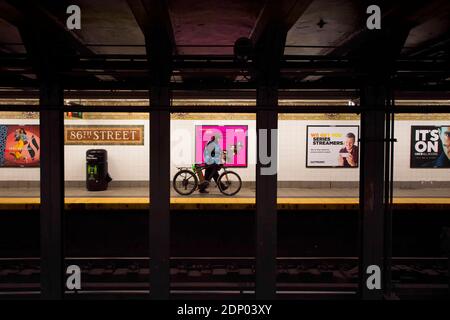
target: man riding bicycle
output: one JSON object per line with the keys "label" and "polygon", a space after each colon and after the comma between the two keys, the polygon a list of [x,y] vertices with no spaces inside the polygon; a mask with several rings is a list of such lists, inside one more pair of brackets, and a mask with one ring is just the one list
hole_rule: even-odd
{"label": "man riding bicycle", "polygon": [[219,171],[221,167],[222,163],[222,159],[223,153],[218,140],[218,136],[212,136],[210,140],[206,145],[203,153],[204,157],[204,161],[206,166],[205,173],[205,181],[199,185],[199,193],[210,193],[206,190],[209,185],[212,177],[216,183],[221,184],[220,186],[222,190],[226,190],[228,188],[222,182],[218,182],[219,175]]}

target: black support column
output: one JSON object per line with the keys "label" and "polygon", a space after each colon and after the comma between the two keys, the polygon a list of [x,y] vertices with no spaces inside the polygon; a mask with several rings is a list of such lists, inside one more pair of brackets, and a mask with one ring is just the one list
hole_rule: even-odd
{"label": "black support column", "polygon": [[368,276],[366,272],[368,266],[373,265],[383,268],[384,248],[384,208],[385,204],[384,193],[384,182],[385,170],[384,166],[385,156],[385,110],[387,94],[386,89],[386,85],[380,84],[367,85],[361,89],[361,107],[363,110],[361,114],[361,157],[360,161],[361,165],[360,172],[360,223],[361,243],[360,264],[360,294],[363,299],[381,299],[383,296],[383,289],[379,290],[368,290],[366,283]]}
{"label": "black support column", "polygon": [[[276,110],[278,103],[278,85],[280,60],[283,54],[286,36],[286,32],[280,27],[275,25],[266,29],[256,48],[256,69],[258,85],[256,102],[257,106],[256,124],[257,132],[257,153],[256,176],[256,291],[256,299],[274,299],[276,295],[276,288],[277,266],[276,260],[277,254],[277,180],[276,167],[274,168],[275,174],[269,174],[262,172],[267,165],[262,163],[260,142],[266,143],[266,141],[261,141],[261,131],[265,130],[267,134],[267,146],[268,155],[277,160],[277,150],[276,145],[272,147],[272,137],[276,142],[277,134],[271,130],[278,130],[278,114]],[[270,162],[272,166],[277,165]]]}
{"label": "black support column", "polygon": [[151,85],[150,90],[150,106],[151,110],[150,119],[150,196],[151,200],[149,220],[150,292],[150,298],[155,299],[168,299],[170,292],[170,179],[170,114],[169,110],[171,99],[171,95],[169,86],[171,73],[172,49],[170,41],[162,36],[164,32],[154,32],[146,38],[147,48],[147,55],[149,60],[150,78]]}
{"label": "black support column", "polygon": [[172,56],[176,49],[168,5],[167,1],[149,0],[126,0],[145,38],[146,49],[149,73],[150,119],[150,195],[149,230],[150,286],[150,299],[168,299],[170,294],[170,178],[170,104],[171,100],[170,81],[172,70]]}
{"label": "black support column", "polygon": [[40,173],[40,184],[41,204],[40,208],[41,246],[41,285],[42,299],[59,299],[63,297],[64,287],[64,239],[63,235],[64,195],[64,121],[62,107],[64,103],[63,98],[63,90],[59,81],[55,79],[47,79],[41,83],[40,102],[40,140],[41,144]]}
{"label": "black support column", "polygon": [[[399,29],[385,27],[381,30],[368,32],[366,41],[355,54],[361,57],[358,67],[359,73],[364,75],[361,79],[362,86],[360,90],[361,108],[360,201],[359,231],[360,237],[359,294],[362,299],[375,300],[382,300],[390,287],[385,281],[390,279],[390,267],[387,271],[385,266],[391,266],[385,260],[390,258],[390,252],[389,248],[392,244],[389,235],[391,224],[388,207],[390,191],[385,189],[391,184],[384,179],[389,177],[386,173],[390,161],[386,157],[386,146],[390,143],[387,128],[390,124],[388,120],[391,92],[391,76],[395,70],[395,62],[397,58],[409,32],[409,28]],[[368,288],[367,281],[374,272],[367,274],[368,266],[376,266],[380,268],[381,274],[381,289]]]}
{"label": "black support column", "polygon": [[41,267],[40,275],[41,285],[41,298],[46,299],[62,299],[64,294],[64,239],[63,235],[64,207],[64,128],[63,107],[64,103],[62,82],[57,72],[63,67],[61,48],[51,42],[54,38],[51,29],[29,26],[21,29],[22,38],[26,46],[27,52],[40,83],[40,196],[40,233]]}

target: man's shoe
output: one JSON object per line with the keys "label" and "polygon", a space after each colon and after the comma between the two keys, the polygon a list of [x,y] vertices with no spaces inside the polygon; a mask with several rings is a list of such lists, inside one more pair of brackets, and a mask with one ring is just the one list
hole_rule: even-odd
{"label": "man's shoe", "polygon": [[206,190],[202,189],[198,191],[201,193],[210,193]]}
{"label": "man's shoe", "polygon": [[199,184],[199,189],[205,189],[209,186],[209,182],[205,180],[206,181],[204,181],[200,183]]}
{"label": "man's shoe", "polygon": [[223,192],[224,191],[228,189],[228,186],[224,185],[226,184],[221,183],[220,188]]}

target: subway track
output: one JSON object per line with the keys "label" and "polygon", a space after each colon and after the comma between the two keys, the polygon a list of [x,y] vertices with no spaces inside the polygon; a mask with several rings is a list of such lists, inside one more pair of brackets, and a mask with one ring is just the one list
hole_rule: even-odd
{"label": "subway track", "polygon": [[[174,297],[183,298],[251,298],[254,291],[255,270],[253,257],[172,257],[171,262],[171,292]],[[277,294],[283,298],[306,299],[353,299],[357,297],[358,274],[358,259],[354,257],[278,257],[278,273]],[[78,292],[66,292],[67,298],[141,297],[145,298],[148,293],[149,283],[148,257],[79,257],[65,259],[66,266],[74,264],[80,266],[82,273],[82,289]],[[448,276],[449,262],[447,258],[437,257],[409,257],[405,258],[395,257],[392,262],[392,280],[394,291],[398,297],[403,299],[449,297]],[[13,297],[18,298],[36,298],[39,294],[40,258],[1,258],[0,263],[0,299]]]}
{"label": "subway track", "polygon": [[[224,210],[180,210],[171,212],[171,297],[183,299],[253,299],[255,274],[254,259],[254,212],[250,210],[229,212]],[[283,299],[358,299],[358,247],[357,243],[358,227],[358,210],[312,210],[308,211],[279,211],[278,236],[278,275],[277,296]],[[149,297],[148,240],[148,210],[70,210],[66,212],[65,231],[65,265],[78,264],[82,271],[82,291],[65,293],[67,299],[102,299],[106,298],[145,299]],[[401,299],[449,299],[448,277],[448,260],[442,246],[443,228],[450,226],[447,211],[424,210],[410,211],[394,211],[393,228],[393,251],[392,272],[394,292]],[[40,252],[39,233],[39,211],[25,210],[21,211],[2,211],[0,215],[0,299],[39,299],[39,256]]]}

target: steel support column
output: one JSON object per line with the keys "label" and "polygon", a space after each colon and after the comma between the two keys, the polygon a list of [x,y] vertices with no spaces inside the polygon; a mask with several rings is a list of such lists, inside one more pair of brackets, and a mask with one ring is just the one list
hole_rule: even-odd
{"label": "steel support column", "polygon": [[[362,299],[377,300],[383,299],[390,291],[390,274],[391,237],[390,197],[392,196],[390,179],[392,178],[392,165],[389,153],[392,148],[388,145],[391,143],[389,107],[392,99],[391,84],[391,77],[395,70],[395,62],[401,50],[409,32],[409,27],[387,26],[380,30],[368,32],[364,44],[354,53],[362,58],[357,67],[357,71],[362,74],[361,105],[360,204],[359,228],[360,242],[359,286],[359,294]],[[377,273],[372,269],[368,272],[369,266],[377,266],[381,272]],[[379,288],[373,286],[380,282]],[[378,275],[379,279],[373,279]]]}
{"label": "steel support column", "polygon": [[383,269],[384,245],[384,212],[385,208],[384,189],[384,183],[385,139],[385,109],[387,94],[385,86],[381,85],[365,86],[361,91],[361,107],[363,110],[361,114],[361,149],[360,161],[361,165],[360,172],[360,228],[361,242],[360,265],[360,294],[363,299],[381,299],[383,296],[383,290],[369,290],[366,284],[369,275],[366,272],[368,266],[375,265]]}
{"label": "steel support column", "polygon": [[[274,299],[276,295],[277,266],[276,262],[277,252],[277,176],[276,171],[277,147],[272,142],[276,142],[277,136],[276,131],[278,127],[278,113],[276,109],[278,105],[278,93],[279,67],[285,44],[286,32],[278,26],[270,26],[262,37],[256,48],[256,71],[258,84],[256,101],[257,105],[256,123],[257,135],[256,193],[256,299]],[[268,165],[262,163],[261,156],[265,156],[261,151],[261,143],[267,143],[267,150],[273,160]],[[264,173],[263,169],[268,166],[275,166],[274,173]],[[262,131],[267,134],[262,136]]]}
{"label": "steel support column", "polygon": [[158,109],[150,112],[150,195],[149,228],[150,286],[150,299],[168,299],[170,294],[170,267],[169,263],[170,255],[170,114],[169,109],[171,102],[171,95],[169,86],[171,73],[172,49],[170,39],[162,37],[163,33],[155,30],[146,37],[148,59],[151,72],[150,77],[150,108]]}
{"label": "steel support column", "polygon": [[41,196],[40,217],[41,279],[41,291],[43,299],[62,299],[64,290],[64,239],[63,235],[64,223],[64,135],[64,124],[63,111],[58,109],[64,105],[63,90],[59,81],[45,81],[41,84],[40,101],[40,191]]}
{"label": "steel support column", "polygon": [[[169,280],[170,268],[169,264],[170,250],[170,140],[170,115],[169,111],[152,111],[150,117],[150,196],[151,200],[149,222],[150,278],[150,295],[152,299],[168,299],[169,295],[170,279]],[[151,87],[151,103],[152,107],[161,106],[168,106],[170,103],[169,92],[168,88]]]}
{"label": "steel support column", "polygon": [[171,100],[170,79],[172,71],[173,54],[175,50],[175,43],[167,1],[147,0],[126,0],[145,38],[145,43],[149,74],[150,90],[150,197],[149,223],[150,299],[168,299],[170,294],[170,267],[169,263],[170,253],[170,114],[169,109]]}
{"label": "steel support column", "polygon": [[40,273],[41,285],[41,295],[43,299],[62,299],[64,295],[64,199],[64,119],[63,114],[64,97],[63,90],[60,80],[54,75],[49,74],[50,78],[45,77],[41,82],[40,93],[40,193],[41,197],[40,212],[40,227],[41,269]]}
{"label": "steel support column", "polygon": [[61,48],[51,43],[52,33],[51,29],[28,26],[20,30],[30,59],[32,63],[40,84],[40,186],[40,242],[41,268],[40,272],[41,290],[41,298],[46,299],[62,299],[64,294],[64,238],[63,234],[64,226],[64,126],[63,110],[64,100],[62,83],[58,74],[63,65],[61,57]]}
{"label": "steel support column", "polygon": [[256,167],[256,274],[256,299],[275,299],[277,266],[276,262],[277,250],[277,175],[266,175],[262,174],[261,169],[265,167],[260,160],[260,149],[261,130],[267,131],[267,150],[272,158],[277,158],[277,150],[272,147],[272,138],[277,139],[276,134],[273,138],[273,132],[270,130],[277,130],[278,124],[278,115],[276,111],[272,110],[264,110],[264,105],[276,106],[278,102],[277,90],[273,88],[258,87],[258,93],[257,104],[262,107],[257,111],[256,120],[256,125],[258,137],[257,142],[258,161]]}

